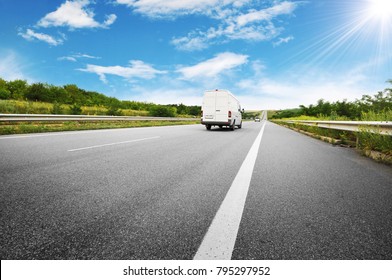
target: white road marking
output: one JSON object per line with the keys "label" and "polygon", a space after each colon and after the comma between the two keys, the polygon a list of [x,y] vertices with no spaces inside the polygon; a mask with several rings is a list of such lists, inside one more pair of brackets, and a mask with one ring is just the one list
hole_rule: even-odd
{"label": "white road marking", "polygon": [[160,138],[160,136],[156,136],[152,137],[146,138],[132,140],[119,142],[105,144],[92,146],[79,148],[68,150],[68,152],[72,152],[84,150],[97,148],[101,148],[101,147],[117,145],[122,144],[136,142],[147,140],[156,139],[156,138]]}
{"label": "white road marking", "polygon": [[197,252],[194,257],[195,260],[204,260],[208,259],[221,260],[230,260],[232,255],[246,199],[253,171],[259,148],[266,122],[264,122],[260,131],[247,155],[238,172],[227,194],[213,220]]}
{"label": "white road marking", "polygon": [[[2,136],[1,135],[0,140],[15,139],[32,138],[41,137],[58,136],[62,136],[78,134],[86,133],[97,132],[97,130],[93,130],[95,131],[86,131],[68,132],[63,132],[57,133],[51,132],[39,134],[33,134],[27,135],[27,134],[11,136]],[[103,130],[98,130],[101,131]]]}

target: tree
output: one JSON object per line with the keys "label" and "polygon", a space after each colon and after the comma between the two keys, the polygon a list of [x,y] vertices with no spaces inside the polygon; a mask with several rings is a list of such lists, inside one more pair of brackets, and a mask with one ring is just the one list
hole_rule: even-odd
{"label": "tree", "polygon": [[62,87],[60,87],[51,85],[48,87],[49,93],[50,91],[49,97],[50,95],[50,101],[48,102],[55,102],[62,104],[66,104],[70,99],[70,97],[67,91]]}
{"label": "tree", "polygon": [[201,114],[201,107],[199,106],[190,106],[189,109],[189,114],[193,116],[200,116]]}
{"label": "tree", "polygon": [[301,115],[309,115],[309,111],[307,107],[305,105],[301,105],[299,106],[301,110]]}
{"label": "tree", "polygon": [[77,86],[73,84],[68,84],[70,85],[65,85],[64,88],[67,93],[68,97],[69,95],[69,99],[66,103],[73,104],[77,103],[82,104],[82,100],[80,90]]}
{"label": "tree", "polygon": [[18,79],[19,80],[9,81],[7,85],[9,90],[11,94],[11,99],[21,100],[25,98],[25,94],[26,94],[28,88],[28,84],[27,81]]}
{"label": "tree", "polygon": [[45,84],[41,83],[34,83],[28,87],[25,97],[29,100],[34,101],[48,101],[49,97],[49,91]]}
{"label": "tree", "polygon": [[181,103],[182,104],[180,104],[176,106],[177,112],[179,114],[185,115],[189,113],[187,106]]}
{"label": "tree", "polygon": [[0,99],[6,99],[10,98],[11,94],[8,88],[7,87],[7,82],[4,80],[0,78]]}
{"label": "tree", "polygon": [[322,99],[320,99],[315,107],[316,109],[317,115],[321,115],[328,116],[331,114],[331,105],[327,100],[327,102]]}

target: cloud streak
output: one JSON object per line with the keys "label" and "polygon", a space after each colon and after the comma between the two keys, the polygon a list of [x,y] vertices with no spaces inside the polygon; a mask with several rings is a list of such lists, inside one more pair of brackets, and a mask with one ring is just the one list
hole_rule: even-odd
{"label": "cloud streak", "polygon": [[274,47],[280,46],[281,44],[285,43],[285,44],[291,41],[292,40],[294,40],[294,37],[292,36],[287,36],[289,37],[281,38],[280,38],[275,42],[273,44]]}
{"label": "cloud streak", "polygon": [[157,75],[167,73],[164,71],[158,70],[140,60],[132,60],[128,63],[131,65],[125,67],[121,66],[101,66],[97,65],[89,64],[83,69],[77,69],[77,70],[85,72],[93,73],[97,74],[102,82],[107,83],[106,75],[112,75],[121,77],[125,78],[129,80],[136,79],[152,79]]}
{"label": "cloud streak", "polygon": [[248,59],[248,56],[229,52],[224,52],[226,53],[221,53],[212,58],[192,66],[184,67],[177,70],[181,75],[183,79],[187,80],[191,80],[199,78],[213,78],[225,72],[247,63]]}
{"label": "cloud streak", "polygon": [[57,60],[62,61],[67,61],[76,62],[80,59],[100,59],[100,57],[97,57],[85,54],[80,54],[74,54],[67,56],[58,57]]}
{"label": "cloud streak", "polygon": [[238,8],[251,1],[247,0],[179,0],[116,0],[117,4],[125,5],[131,8],[136,12],[151,18],[160,18],[164,17],[169,18],[192,14],[210,14],[211,9],[232,6]]}
{"label": "cloud streak", "polygon": [[64,40],[60,38],[54,38],[54,37],[44,33],[40,33],[36,32],[31,29],[28,29],[24,32],[21,31],[17,34],[20,36],[29,41],[33,41],[36,40],[41,41],[53,46],[57,46],[63,44]]}

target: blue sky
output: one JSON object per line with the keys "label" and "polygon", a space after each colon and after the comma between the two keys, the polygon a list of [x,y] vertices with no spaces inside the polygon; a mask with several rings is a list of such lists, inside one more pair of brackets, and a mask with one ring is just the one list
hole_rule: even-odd
{"label": "blue sky", "polygon": [[385,80],[392,79],[392,0],[311,0],[307,1],[223,0],[8,0],[0,0],[0,77],[7,80],[24,79],[30,82],[44,82],[56,85],[75,84],[84,89],[98,92],[124,100],[144,101],[164,104],[183,103],[189,105],[201,105],[203,90],[219,88],[231,90],[239,99],[245,109],[281,109],[313,104],[320,98],[331,101],[360,98],[364,94],[374,94],[388,86]]}

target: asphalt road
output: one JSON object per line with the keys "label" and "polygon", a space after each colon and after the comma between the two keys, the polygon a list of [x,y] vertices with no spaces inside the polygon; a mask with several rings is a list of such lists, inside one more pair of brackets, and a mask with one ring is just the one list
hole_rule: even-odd
{"label": "asphalt road", "polygon": [[[0,258],[6,259],[193,259],[236,176],[264,123],[249,122],[234,131],[216,128],[208,131],[201,125],[71,132],[0,137],[0,207],[1,214]],[[267,122],[259,147],[232,255],[232,259],[392,259],[392,168],[374,162],[361,156],[351,149],[336,147]]]}

